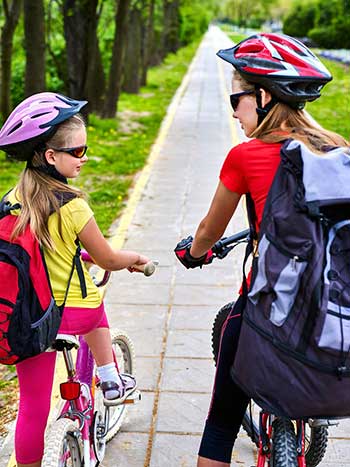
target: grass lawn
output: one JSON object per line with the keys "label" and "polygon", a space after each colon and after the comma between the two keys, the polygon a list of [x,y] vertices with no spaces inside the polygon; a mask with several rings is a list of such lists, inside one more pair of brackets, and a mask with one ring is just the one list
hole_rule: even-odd
{"label": "grass lawn", "polygon": [[342,135],[348,140],[350,140],[350,67],[328,60],[322,58],[322,61],[331,73],[334,79],[324,87],[321,98],[307,105],[308,112],[323,126],[327,129],[334,131]]}
{"label": "grass lawn", "polygon": [[[118,105],[118,114],[116,118],[103,120],[94,115],[90,115],[88,129],[88,152],[89,160],[75,184],[88,193],[91,206],[95,213],[96,218],[103,232],[107,234],[109,226],[118,216],[125,203],[128,191],[133,181],[135,173],[143,167],[150,152],[152,144],[155,140],[161,123],[166,113],[167,108],[189,65],[199,44],[199,40],[181,49],[175,54],[170,54],[162,65],[150,69],[148,75],[148,83],[138,95],[122,93]],[[5,193],[16,184],[19,174],[24,167],[24,163],[6,161],[4,153],[0,152],[0,193]]]}

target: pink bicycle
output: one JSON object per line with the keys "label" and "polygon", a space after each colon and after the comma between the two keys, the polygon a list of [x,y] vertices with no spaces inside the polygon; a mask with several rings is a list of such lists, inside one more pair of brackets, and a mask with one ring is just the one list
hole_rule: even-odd
{"label": "pink bicycle", "polygon": [[[78,340],[75,336],[67,335],[58,335],[52,347],[63,354],[67,375],[67,380],[60,384],[60,392],[62,401],[59,406],[57,419],[51,424],[46,434],[44,456],[42,462],[42,467],[95,467],[101,463],[105,455],[106,445],[118,432],[124,419],[128,405],[140,400],[141,396],[140,392],[136,390],[129,398],[119,405],[107,407],[103,402],[103,395],[97,374],[94,359],[87,344],[81,336]],[[112,343],[115,361],[120,372],[133,374],[135,370],[135,359],[132,341],[124,332],[117,330],[111,330]],[[155,271],[154,263],[148,263],[143,270],[145,275],[151,275]],[[96,285],[101,286],[108,282],[110,273],[105,271],[104,278]],[[72,350],[77,348],[77,353],[75,363]],[[90,260],[86,254],[83,257],[84,261]]]}

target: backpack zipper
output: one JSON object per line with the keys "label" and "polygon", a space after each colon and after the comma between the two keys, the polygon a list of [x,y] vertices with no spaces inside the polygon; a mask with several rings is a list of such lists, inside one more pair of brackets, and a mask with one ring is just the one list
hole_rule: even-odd
{"label": "backpack zipper", "polygon": [[266,233],[266,237],[271,244],[279,251],[286,256],[292,259],[292,265],[295,269],[296,265],[296,262],[304,262],[308,261],[308,258],[303,256],[296,255],[287,250],[278,243],[273,239],[272,239],[270,235]]}

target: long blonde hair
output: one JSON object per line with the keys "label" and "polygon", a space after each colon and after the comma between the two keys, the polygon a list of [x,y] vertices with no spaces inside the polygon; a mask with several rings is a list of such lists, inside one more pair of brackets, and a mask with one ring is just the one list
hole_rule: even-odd
{"label": "long blonde hair", "polygon": [[[268,113],[262,122],[251,134],[249,138],[256,138],[267,143],[276,143],[281,142],[289,138],[292,138],[302,142],[312,150],[318,153],[322,153],[326,147],[341,146],[347,147],[349,144],[341,135],[324,129],[311,119],[304,110],[298,110],[294,109],[282,102],[278,102]],[[233,79],[239,81],[241,87],[243,91],[255,91],[254,84],[247,82],[235,69]]]}
{"label": "long blonde hair", "polygon": [[[84,197],[84,194],[80,190],[52,177],[40,169],[48,166],[44,154],[46,149],[44,148],[35,152],[31,161],[21,174],[19,182],[16,188],[16,196],[21,204],[21,210],[13,232],[12,237],[14,238],[23,233],[28,223],[32,231],[42,246],[52,249],[55,247],[51,238],[48,228],[48,221],[49,217],[53,212],[57,213],[59,220],[59,229],[61,225],[60,206],[59,198],[66,195],[74,197]],[[65,147],[68,139],[71,133],[85,126],[85,124],[81,116],[75,115],[59,125],[54,135],[46,144],[55,147]]]}

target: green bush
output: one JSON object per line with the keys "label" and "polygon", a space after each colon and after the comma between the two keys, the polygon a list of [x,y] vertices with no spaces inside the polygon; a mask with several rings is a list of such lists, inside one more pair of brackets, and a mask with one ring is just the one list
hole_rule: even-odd
{"label": "green bush", "polygon": [[313,42],[319,47],[324,48],[350,48],[350,17],[342,16],[334,19],[330,25],[322,27],[317,27],[309,31],[308,35]]}
{"label": "green bush", "polygon": [[314,1],[309,3],[301,2],[295,2],[289,14],[284,18],[283,25],[283,32],[288,35],[295,37],[303,37],[307,36],[310,29],[314,28],[315,24],[315,20],[317,11],[317,6]]}
{"label": "green bush", "polygon": [[308,37],[314,42],[317,47],[324,48],[337,48],[337,43],[336,32],[333,26],[326,27],[319,27],[309,30]]}

